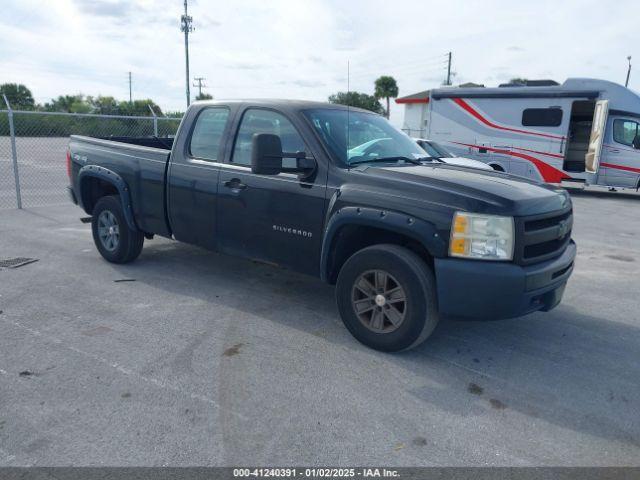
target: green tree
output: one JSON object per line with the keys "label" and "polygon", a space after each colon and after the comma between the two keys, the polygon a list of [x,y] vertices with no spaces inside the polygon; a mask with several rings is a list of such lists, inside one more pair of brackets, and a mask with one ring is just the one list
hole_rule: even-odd
{"label": "green tree", "polygon": [[8,83],[0,85],[0,105],[5,108],[3,99],[1,98],[3,94],[7,97],[12,109],[21,110],[33,110],[35,107],[35,102],[32,93],[29,88],[22,84]]}
{"label": "green tree", "polygon": [[525,78],[516,77],[509,80],[508,84],[521,85],[525,85],[527,81],[527,79]]}
{"label": "green tree", "polygon": [[74,95],[61,95],[54,99],[44,104],[44,110],[54,112],[79,113],[87,113],[92,108],[85,101],[85,97],[81,94]]}
{"label": "green tree", "polygon": [[364,109],[380,114],[384,113],[384,109],[377,99],[374,96],[358,92],[338,92],[338,93],[331,95],[328,99],[330,103],[346,105]]}
{"label": "green tree", "polygon": [[200,93],[202,94],[197,95],[195,99],[198,101],[201,100],[209,100],[213,99],[213,96],[209,94],[205,93]]}
{"label": "green tree", "polygon": [[390,98],[397,98],[399,92],[396,80],[390,76],[380,76],[375,82],[375,90],[374,95],[376,99],[386,98],[386,117],[389,118],[390,112]]}
{"label": "green tree", "polygon": [[119,101],[118,108],[121,115],[144,116],[150,116],[152,115],[149,107],[151,107],[158,116],[162,116],[163,114],[159,106],[151,99],[144,99],[140,100],[134,100],[133,102],[123,101]]}
{"label": "green tree", "polygon": [[96,97],[87,97],[87,102],[91,105],[92,113],[107,115],[116,115],[120,113],[119,108],[118,101],[114,97],[108,96],[100,96]]}

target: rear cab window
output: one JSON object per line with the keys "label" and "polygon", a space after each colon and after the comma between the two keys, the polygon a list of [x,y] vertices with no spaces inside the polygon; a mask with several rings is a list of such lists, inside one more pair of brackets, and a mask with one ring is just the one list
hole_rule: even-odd
{"label": "rear cab window", "polygon": [[192,157],[197,159],[213,161],[218,161],[220,154],[222,140],[229,115],[229,109],[226,107],[209,107],[201,111],[197,117],[191,137],[189,147],[189,152]]}

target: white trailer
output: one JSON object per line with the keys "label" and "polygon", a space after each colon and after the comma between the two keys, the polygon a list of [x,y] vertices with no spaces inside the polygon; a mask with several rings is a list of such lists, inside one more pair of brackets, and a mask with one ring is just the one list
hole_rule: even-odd
{"label": "white trailer", "polygon": [[429,96],[425,129],[430,139],[446,144],[453,153],[485,162],[495,169],[551,183],[577,182],[586,185],[632,188],[640,188],[640,96],[629,89],[609,81],[576,78],[567,80],[561,85],[550,81],[494,88],[443,88],[432,90]]}

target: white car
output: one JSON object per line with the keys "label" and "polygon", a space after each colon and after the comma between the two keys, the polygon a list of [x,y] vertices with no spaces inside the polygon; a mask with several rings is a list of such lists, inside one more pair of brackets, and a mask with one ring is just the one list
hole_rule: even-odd
{"label": "white car", "polygon": [[446,150],[442,145],[430,140],[419,138],[413,138],[421,148],[427,152],[429,156],[440,159],[445,163],[453,165],[486,170],[493,170],[492,167],[480,161],[475,160],[463,157],[456,157]]}

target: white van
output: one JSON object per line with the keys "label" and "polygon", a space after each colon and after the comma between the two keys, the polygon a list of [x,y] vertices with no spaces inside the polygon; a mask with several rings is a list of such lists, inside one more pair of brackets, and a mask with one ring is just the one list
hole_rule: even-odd
{"label": "white van", "polygon": [[496,88],[443,88],[432,90],[429,95],[425,129],[429,138],[445,144],[453,154],[483,161],[495,169],[551,183],[578,182],[585,185],[600,185],[613,187],[640,188],[640,95],[618,84],[603,79],[567,79],[562,85],[552,81],[538,81],[520,85],[507,85]]}

